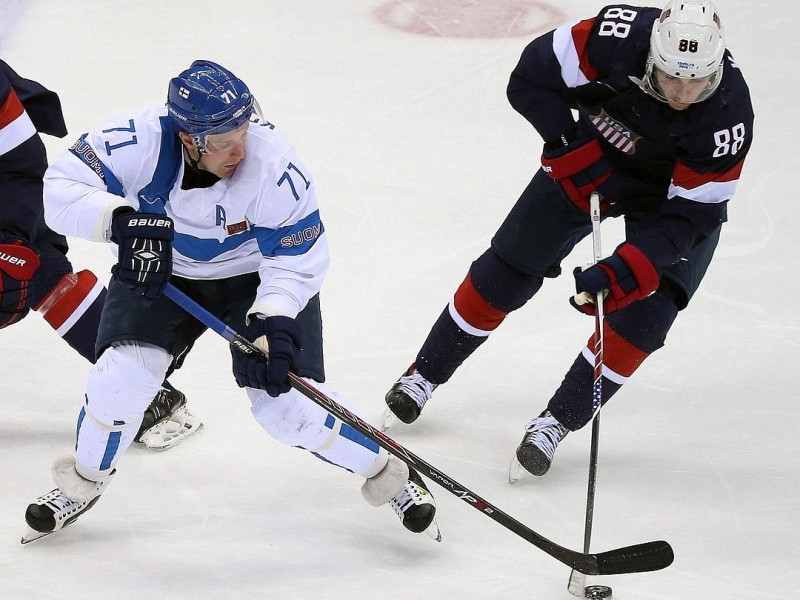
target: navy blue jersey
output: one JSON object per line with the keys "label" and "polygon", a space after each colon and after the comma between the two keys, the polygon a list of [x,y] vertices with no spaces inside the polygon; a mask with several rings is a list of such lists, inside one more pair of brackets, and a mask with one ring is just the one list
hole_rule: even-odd
{"label": "navy blue jersey", "polygon": [[46,227],[43,217],[42,178],[47,167],[46,151],[38,132],[63,137],[67,133],[61,108],[57,95],[35,82],[20,77],[4,62],[0,60],[0,231],[19,237],[33,243],[42,238],[60,247],[66,248],[66,239]]}
{"label": "navy blue jersey", "polygon": [[747,86],[729,51],[725,51],[723,76],[719,87],[711,97],[680,111],[646,94],[632,78],[644,78],[653,24],[662,10],[624,5],[613,5],[603,8],[595,18],[568,23],[534,40],[526,47],[510,79],[507,92],[510,102],[536,129],[546,142],[556,140],[576,125],[572,110],[578,110],[578,135],[597,137],[621,189],[620,197],[606,199],[619,204],[628,216],[652,221],[633,242],[639,246],[657,266],[674,264],[724,220],[726,202],[733,196],[752,139],[754,115]]}

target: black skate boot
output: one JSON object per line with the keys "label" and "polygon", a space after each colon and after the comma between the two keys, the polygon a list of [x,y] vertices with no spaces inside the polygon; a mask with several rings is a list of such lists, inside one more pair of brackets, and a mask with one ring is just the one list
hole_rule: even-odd
{"label": "black skate boot", "polygon": [[389,502],[405,528],[414,533],[422,533],[431,528],[430,535],[439,542],[441,538],[435,519],[436,507],[434,498],[417,472],[409,467],[409,478],[402,488]]}
{"label": "black skate boot", "polygon": [[396,382],[385,396],[385,401],[389,409],[384,417],[384,429],[388,429],[391,425],[392,416],[407,424],[413,423],[419,416],[424,405],[431,397],[433,392],[436,388],[437,384],[432,383],[419,374],[414,363],[409,368]]}
{"label": "black skate boot", "polygon": [[521,466],[528,472],[536,476],[544,476],[550,468],[557,445],[570,432],[546,409],[540,416],[533,419],[526,426],[526,433],[516,451],[516,458]]}
{"label": "black skate boot", "polygon": [[203,427],[202,422],[191,414],[186,407],[186,398],[184,394],[165,381],[162,388],[156,395],[146,411],[141,425],[134,440],[154,450],[165,450],[174,446],[183,441],[187,437]]}

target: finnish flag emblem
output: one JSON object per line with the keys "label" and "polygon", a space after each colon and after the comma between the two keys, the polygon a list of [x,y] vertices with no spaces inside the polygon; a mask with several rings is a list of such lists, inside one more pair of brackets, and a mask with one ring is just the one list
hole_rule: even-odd
{"label": "finnish flag emblem", "polygon": [[188,99],[190,93],[188,89],[181,87],[179,90],[179,94],[182,98],[187,99]]}

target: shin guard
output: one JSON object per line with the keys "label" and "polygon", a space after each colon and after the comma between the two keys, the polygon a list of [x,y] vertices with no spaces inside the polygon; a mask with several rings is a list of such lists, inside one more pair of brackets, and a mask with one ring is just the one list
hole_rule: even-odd
{"label": "shin guard", "polygon": [[[663,346],[668,332],[675,320],[678,310],[676,305],[664,295],[656,293],[608,316],[605,321],[604,339],[603,392],[602,403],[607,402],[627,381],[650,354]],[[593,415],[591,399],[594,373],[594,336],[593,334],[566,375],[561,385],[548,404],[548,408],[558,421],[572,431],[579,429],[588,423]]]}
{"label": "shin guard", "polygon": [[448,381],[457,368],[474,352],[503,321],[508,313],[521,307],[538,291],[542,284],[542,278],[524,274],[511,267],[491,250],[487,251],[473,263],[467,275],[434,325],[416,358],[416,366],[422,376],[433,383],[440,384]]}

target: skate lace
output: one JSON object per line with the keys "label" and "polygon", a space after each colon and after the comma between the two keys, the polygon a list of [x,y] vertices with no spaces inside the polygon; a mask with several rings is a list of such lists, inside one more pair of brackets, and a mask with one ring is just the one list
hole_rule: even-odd
{"label": "skate lace", "polygon": [[401,391],[409,397],[422,409],[427,401],[431,398],[433,392],[437,385],[432,383],[419,374],[415,369],[410,374],[401,376],[398,383]]}
{"label": "skate lace", "polygon": [[41,499],[42,503],[47,506],[52,510],[54,516],[59,522],[80,512],[87,503],[74,501],[62,493],[59,489],[55,489],[46,495]]}
{"label": "skate lace", "polygon": [[391,501],[391,505],[398,517],[402,520],[405,512],[412,506],[424,503],[419,487],[411,481],[407,481],[402,488]]}
{"label": "skate lace", "polygon": [[153,416],[154,422],[157,423],[165,420],[185,403],[181,393],[176,390],[174,394],[166,388],[161,388],[147,409]]}
{"label": "skate lace", "polygon": [[547,416],[534,418],[526,427],[527,433],[523,443],[529,445],[534,445],[546,455],[548,460],[552,460],[556,448],[558,444],[566,435],[568,431],[564,426],[559,423],[557,419],[548,414]]}
{"label": "skate lace", "polygon": [[61,511],[67,508],[71,505],[75,505],[80,504],[72,500],[71,500],[57,489],[52,491],[41,499],[44,501],[57,511]]}

